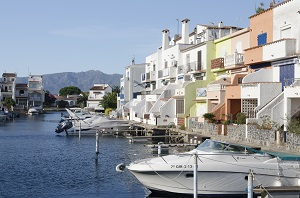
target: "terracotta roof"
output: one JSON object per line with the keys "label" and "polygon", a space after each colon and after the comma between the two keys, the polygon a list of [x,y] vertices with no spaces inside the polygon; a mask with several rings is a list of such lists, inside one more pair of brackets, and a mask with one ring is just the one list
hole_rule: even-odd
{"label": "terracotta roof", "polygon": [[108,87],[102,86],[93,86],[93,87],[89,89],[91,90],[104,90]]}
{"label": "terracotta roof", "polygon": [[16,77],[16,74],[14,73],[4,73],[3,72],[2,77]]}
{"label": "terracotta roof", "polygon": [[27,84],[16,84],[16,88],[27,88]]}
{"label": "terracotta roof", "polygon": [[274,9],[274,8],[282,5],[291,1],[293,0],[286,0],[282,2],[277,4],[273,7],[271,7],[262,11],[263,12],[257,13],[249,17],[250,18],[257,16],[261,14],[269,11],[270,10]]}

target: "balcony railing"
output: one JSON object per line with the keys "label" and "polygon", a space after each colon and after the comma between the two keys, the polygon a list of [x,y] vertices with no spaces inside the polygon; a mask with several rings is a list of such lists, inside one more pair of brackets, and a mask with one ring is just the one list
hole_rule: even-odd
{"label": "balcony railing", "polygon": [[155,81],[157,77],[156,76],[156,72],[154,71],[150,71],[150,81]]}
{"label": "balcony railing", "polygon": [[235,53],[230,55],[226,55],[224,61],[224,67],[227,68],[225,67],[236,66],[243,65],[244,61],[244,54],[235,52]]}
{"label": "balcony railing", "polygon": [[29,101],[41,101],[43,99],[40,97],[29,97]]}
{"label": "balcony railing", "polygon": [[207,91],[214,91],[221,90],[225,90],[226,86],[227,85],[219,84],[212,84],[207,86]]}
{"label": "balcony railing", "polygon": [[217,69],[224,68],[224,58],[218,58],[211,60],[211,69]]}

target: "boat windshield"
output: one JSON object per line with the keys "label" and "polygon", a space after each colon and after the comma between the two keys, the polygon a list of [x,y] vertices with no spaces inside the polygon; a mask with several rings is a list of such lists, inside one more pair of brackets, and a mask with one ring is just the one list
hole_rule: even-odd
{"label": "boat windshield", "polygon": [[216,141],[207,139],[197,147],[197,150],[208,152],[218,152],[216,153],[225,152],[245,154],[249,154],[258,153],[258,151],[254,149],[249,148],[244,146],[239,145],[235,145],[223,142]]}

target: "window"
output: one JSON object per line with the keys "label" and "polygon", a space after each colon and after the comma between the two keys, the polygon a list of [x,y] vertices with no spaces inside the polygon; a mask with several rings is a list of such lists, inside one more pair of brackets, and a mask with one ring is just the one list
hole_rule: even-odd
{"label": "window", "polygon": [[258,46],[261,45],[268,43],[267,42],[267,33],[261,33],[263,34],[259,34],[257,38],[258,42]]}
{"label": "window", "polygon": [[198,50],[198,54],[197,59],[198,57],[197,64],[197,70],[201,70],[202,68],[201,67],[202,63],[201,65],[202,61],[202,54],[201,49],[199,52]]}
{"label": "window", "polygon": [[239,77],[241,78],[238,78],[238,84],[242,84],[243,77]]}
{"label": "window", "polygon": [[184,100],[176,100],[176,114],[183,114],[184,112]]}
{"label": "window", "polygon": [[24,90],[20,90],[19,93],[19,95],[24,95]]}

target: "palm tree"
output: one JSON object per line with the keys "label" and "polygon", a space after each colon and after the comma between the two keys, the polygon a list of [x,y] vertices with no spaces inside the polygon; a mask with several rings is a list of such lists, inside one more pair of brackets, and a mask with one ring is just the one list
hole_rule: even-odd
{"label": "palm tree", "polygon": [[77,103],[81,108],[86,107],[88,98],[88,94],[84,92],[82,92],[80,97],[77,99]]}
{"label": "palm tree", "polygon": [[2,104],[4,105],[2,106],[5,106],[10,112],[12,110],[12,106],[13,108],[16,104],[15,101],[11,98],[5,98]]}

